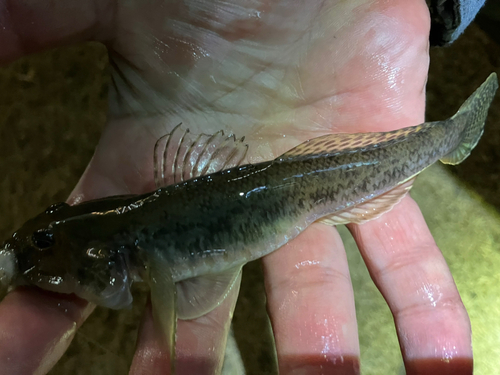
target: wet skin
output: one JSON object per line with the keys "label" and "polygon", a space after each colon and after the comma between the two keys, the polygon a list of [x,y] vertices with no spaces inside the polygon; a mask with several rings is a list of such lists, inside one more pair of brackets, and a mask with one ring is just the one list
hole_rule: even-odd
{"label": "wet skin", "polygon": [[[103,41],[111,50],[115,72],[111,92],[109,124],[101,140],[95,156],[69,200],[73,202],[111,195],[153,191],[151,151],[155,141],[182,120],[192,129],[209,133],[222,128],[246,136],[250,147],[249,163],[271,159],[302,141],[330,132],[386,131],[424,122],[424,87],[427,73],[429,18],[425,1],[384,2],[360,1],[303,2],[271,1],[257,3],[252,11],[228,11],[224,8],[247,3],[190,2],[191,8],[158,2],[144,7],[141,0],[125,6],[117,2],[56,2],[47,7],[43,1],[21,4],[7,1],[9,11],[0,11],[6,27],[0,31],[0,60],[6,63],[28,52],[89,39]],[[451,358],[450,363],[465,363],[464,373],[470,373],[472,357],[469,320],[444,259],[435,244],[416,204],[408,196],[389,213],[372,222],[350,227],[373,278],[393,313],[408,374],[441,369],[443,358]],[[309,373],[320,373],[321,366],[328,366],[342,373],[356,373],[359,350],[353,297],[344,250],[336,229],[315,223],[295,240],[264,259],[268,306],[275,336],[280,369],[284,375],[306,365]],[[30,374],[38,367],[44,372],[57,360],[92,307],[71,298],[54,296],[41,302],[38,292],[21,290],[9,294],[0,305],[0,367],[18,374]],[[193,366],[203,362],[207,374],[220,366],[228,323],[237,293],[207,316],[178,324],[178,373],[193,373]],[[146,312],[131,373],[151,373],[167,367],[151,325],[151,314]],[[353,358],[349,371],[337,359]],[[423,290],[439,291],[439,300],[427,293]],[[68,309],[57,309],[62,299]]]}

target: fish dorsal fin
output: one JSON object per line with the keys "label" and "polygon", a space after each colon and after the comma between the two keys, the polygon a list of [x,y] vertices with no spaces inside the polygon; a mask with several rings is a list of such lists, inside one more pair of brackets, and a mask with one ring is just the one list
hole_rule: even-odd
{"label": "fish dorsal fin", "polygon": [[176,284],[177,288],[177,312],[179,319],[189,320],[202,316],[211,311],[221,304],[233,288],[238,285],[241,277],[241,266],[230,269],[221,273],[213,274],[208,274],[181,281]]}
{"label": "fish dorsal fin", "polygon": [[330,134],[311,139],[302,143],[288,151],[279,157],[280,160],[294,159],[302,157],[319,156],[332,156],[336,154],[347,152],[360,149],[369,149],[386,145],[387,143],[396,141],[399,139],[403,139],[409,135],[420,131],[426,124],[422,124],[416,126],[399,129],[394,131],[386,132],[358,133],[344,133]]}
{"label": "fish dorsal fin", "polygon": [[321,222],[328,225],[336,225],[352,223],[361,224],[379,217],[383,214],[391,210],[409,191],[415,178],[411,178],[411,179],[399,185],[393,189],[373,199],[324,217],[319,220]]}
{"label": "fish dorsal fin", "polygon": [[249,146],[243,142],[245,138],[236,139],[234,135],[225,136],[223,130],[212,135],[202,134],[197,135],[193,134],[179,123],[172,132],[163,136],[156,142],[154,150],[154,175],[156,187],[162,187],[182,182],[203,175],[238,166],[244,158]]}

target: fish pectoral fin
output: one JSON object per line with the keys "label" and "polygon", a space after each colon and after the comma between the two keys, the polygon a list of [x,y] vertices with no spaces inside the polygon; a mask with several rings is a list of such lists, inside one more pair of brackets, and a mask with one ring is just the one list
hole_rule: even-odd
{"label": "fish pectoral fin", "polygon": [[158,331],[162,333],[162,339],[165,350],[169,355],[169,359],[171,366],[171,374],[175,374],[175,350],[177,321],[176,308],[176,288],[172,278],[172,274],[170,269],[162,257],[156,255],[149,265],[149,281],[151,292],[151,299],[154,323]]}
{"label": "fish pectoral fin", "polygon": [[352,223],[361,224],[379,217],[383,214],[391,210],[410,190],[415,179],[414,177],[399,185],[393,189],[377,197],[365,202],[322,218],[318,221],[328,225],[336,225]]}
{"label": "fish pectoral fin", "polygon": [[223,302],[233,288],[238,285],[241,279],[241,265],[218,274],[209,274],[188,279],[177,283],[177,312],[179,319],[188,320],[194,319],[204,315],[213,310]]}
{"label": "fish pectoral fin", "polygon": [[180,123],[170,134],[166,134],[156,142],[154,150],[154,175],[155,183],[158,188],[189,180],[189,179],[231,168],[239,165],[245,157],[248,147],[244,142],[244,137],[237,140],[233,134],[226,136],[222,130],[212,135],[204,134],[194,135]]}

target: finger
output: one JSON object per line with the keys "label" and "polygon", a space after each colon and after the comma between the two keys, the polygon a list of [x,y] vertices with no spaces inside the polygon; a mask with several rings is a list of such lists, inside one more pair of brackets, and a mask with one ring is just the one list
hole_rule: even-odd
{"label": "finger", "polygon": [[406,197],[392,211],[373,221],[362,225],[353,225],[349,226],[374,281],[388,303],[396,323],[399,340],[408,374],[427,373],[432,370],[440,373],[467,374],[472,373],[471,329],[469,319],[444,258],[436,245],[421,213],[417,205],[410,197]]}
{"label": "finger", "polygon": [[6,63],[26,54],[61,45],[89,40],[101,40],[106,39],[106,35],[113,22],[115,2],[106,0],[57,0],[53,1],[39,0],[18,1],[12,0],[0,0],[0,46],[0,63]]}
{"label": "finger", "polygon": [[73,296],[64,296],[38,290],[38,289],[19,288],[7,295],[0,305],[0,373],[22,375],[47,373],[64,352],[70,343],[77,329],[93,309],[93,306],[84,301]]}
{"label": "finger", "polygon": [[311,374],[327,373],[332,374],[359,374],[359,348],[353,292],[345,252],[339,235],[335,228],[320,224],[314,224],[294,240],[263,259],[269,312],[274,332],[279,365],[280,374],[304,373]]}
{"label": "finger", "polygon": [[[240,280],[238,280],[234,287],[220,306],[202,317],[188,321],[178,320],[176,350],[176,373],[181,375],[188,374],[211,375],[220,373],[223,363],[227,338],[237,298],[239,290]],[[157,375],[170,374],[170,365],[168,361],[168,354],[162,350],[161,339],[161,333],[155,327],[150,303],[148,303],[140,329],[136,350],[130,371],[130,375]]]}

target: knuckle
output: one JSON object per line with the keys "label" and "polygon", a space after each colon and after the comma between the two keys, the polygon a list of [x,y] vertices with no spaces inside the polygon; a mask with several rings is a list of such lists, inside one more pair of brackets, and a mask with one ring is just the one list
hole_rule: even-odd
{"label": "knuckle", "polygon": [[404,273],[410,268],[415,268],[417,267],[422,268],[427,263],[437,263],[442,261],[441,253],[435,244],[424,244],[402,251],[396,252],[388,259],[386,263],[381,266],[373,272],[375,278],[380,280],[393,279],[399,274]]}

